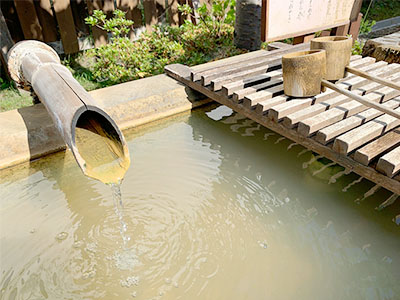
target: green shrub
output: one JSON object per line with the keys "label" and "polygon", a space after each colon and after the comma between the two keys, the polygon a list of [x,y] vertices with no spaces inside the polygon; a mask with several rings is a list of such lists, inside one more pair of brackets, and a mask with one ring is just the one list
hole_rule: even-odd
{"label": "green shrub", "polygon": [[[94,11],[93,15],[86,19],[87,24],[98,27],[112,34],[109,43],[95,49],[88,50],[83,54],[94,61],[89,68],[95,80],[103,85],[109,85],[162,73],[166,64],[177,63],[182,63],[190,66],[221,58],[243,53],[243,51],[236,48],[233,43],[234,24],[234,0],[216,0],[209,12],[205,4],[197,10],[200,21],[198,26],[187,20],[182,26],[174,27],[167,25],[154,26],[152,32],[145,33],[136,41],[131,41],[127,36],[133,23],[125,19],[125,13],[118,10],[114,11],[113,17],[108,20],[102,11]],[[179,7],[182,12],[192,14],[190,7],[184,5]]]}
{"label": "green shrub", "polygon": [[362,43],[357,40],[354,43],[352,50],[352,55],[361,55],[362,53],[362,51],[364,44]]}

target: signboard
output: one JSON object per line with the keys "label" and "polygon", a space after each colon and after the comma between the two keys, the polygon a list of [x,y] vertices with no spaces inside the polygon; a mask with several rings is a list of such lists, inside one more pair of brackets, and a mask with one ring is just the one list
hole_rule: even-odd
{"label": "signboard", "polygon": [[355,0],[263,0],[262,23],[262,30],[265,35],[265,41],[270,41],[283,39],[289,37],[293,37],[343,25],[348,24],[349,22],[353,6]]}

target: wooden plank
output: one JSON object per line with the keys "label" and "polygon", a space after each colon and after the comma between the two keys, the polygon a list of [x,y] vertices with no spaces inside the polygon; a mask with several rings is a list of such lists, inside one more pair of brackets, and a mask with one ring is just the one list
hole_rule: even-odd
{"label": "wooden plank", "polygon": [[[394,128],[400,125],[400,120],[394,117],[385,114],[364,124],[342,135],[335,139],[333,146],[333,150],[341,154],[345,155],[349,153],[359,147],[369,142]],[[400,112],[400,107],[394,110]]]}
{"label": "wooden plank", "polygon": [[302,35],[294,37],[293,41],[293,45],[295,45],[303,43],[307,43],[311,41],[315,36],[315,34],[313,33],[310,34]]}
{"label": "wooden plank", "polygon": [[[368,107],[354,100],[351,100],[341,105],[313,116],[298,123],[298,133],[304,136],[309,136],[319,130],[323,128],[333,124],[362,111],[368,109]],[[396,96],[400,95],[399,91],[384,87],[377,91],[364,96],[365,99],[372,102],[384,102]]]}
{"label": "wooden plank", "polygon": [[379,159],[376,169],[390,177],[393,177],[399,170],[400,172],[400,147],[396,147],[395,149],[391,150],[391,151],[380,158]]}
{"label": "wooden plank", "polygon": [[[347,88],[345,89],[351,90],[355,89],[363,85],[369,80],[355,75],[350,75],[349,77],[348,75],[346,82],[344,82],[340,81],[339,84],[341,84],[343,88]],[[379,61],[372,65],[371,66],[371,67],[367,69],[370,72],[388,65],[385,61]],[[385,76],[389,71],[390,73],[390,69],[389,69],[384,72],[379,76]]]}
{"label": "wooden plank", "polygon": [[[302,98],[294,98],[287,102],[278,105],[273,107],[269,107],[268,116],[271,120],[278,122],[279,121],[290,114],[292,114],[305,108],[316,104],[328,99],[340,95],[333,91],[328,91],[325,92],[315,96],[316,97]],[[367,59],[357,60],[350,63],[359,67],[366,68],[375,61],[368,58]],[[348,79],[343,79],[345,80],[341,82],[344,82]]]}
{"label": "wooden plank", "polygon": [[143,3],[144,12],[146,29],[148,32],[152,31],[152,26],[158,23],[157,15],[157,11],[156,0],[144,0]]}
{"label": "wooden plank", "polygon": [[282,77],[282,73],[281,69],[258,75],[248,78],[229,83],[223,85],[222,88],[222,93],[227,96],[231,95],[236,91],[258,84],[265,82],[274,80],[278,78]]}
{"label": "wooden plank", "polygon": [[[207,72],[201,76],[201,84],[204,86],[211,84],[213,86],[218,86],[217,90],[221,89],[223,84],[222,82],[230,79],[233,77],[238,78],[237,74],[248,71],[254,71],[257,69],[264,69],[264,72],[259,72],[258,74],[264,73],[268,71],[276,70],[281,68],[281,58],[271,58],[258,58],[257,60],[240,64],[240,66],[236,66],[222,70],[218,69],[215,71]],[[215,82],[221,82],[221,84],[216,85]]]}
{"label": "wooden plank", "polygon": [[[283,95],[283,84],[280,84],[273,87],[263,90],[263,101],[265,101],[268,97],[273,98],[280,95]],[[259,99],[255,99],[257,100],[247,98],[243,100],[243,105],[248,108],[255,109],[255,106],[259,103]]]}
{"label": "wooden plank", "polygon": [[268,71],[275,70],[280,67],[280,59],[277,60],[279,61],[273,61],[267,64],[263,64],[259,67],[255,68],[244,68],[244,70],[236,73],[234,73],[215,79],[211,81],[211,88],[213,91],[217,91],[221,90],[222,86],[228,83],[240,80],[268,72]]}
{"label": "wooden plank", "polygon": [[348,34],[350,34],[351,35],[353,39],[353,43],[358,39],[359,33],[360,28],[363,15],[364,14],[360,13],[358,14],[358,18],[350,23],[350,26]]}
{"label": "wooden plank", "polygon": [[179,26],[179,19],[178,4],[179,4],[177,0],[167,0],[168,2],[168,6],[169,24],[173,25],[174,26]]}
{"label": "wooden plank", "polygon": [[223,63],[219,62],[213,62],[205,64],[201,67],[193,67],[192,76],[191,74],[192,81],[200,80],[202,76],[207,76],[213,74],[218,74],[222,71],[233,70],[243,64],[248,64],[256,62],[261,58],[270,59],[278,59],[282,57],[282,55],[293,52],[303,50],[309,48],[309,44],[301,44],[303,45],[292,46],[291,48],[287,48],[273,51],[260,50],[241,55],[235,56],[225,60],[225,58]]}
{"label": "wooden plank", "polygon": [[57,33],[57,27],[55,19],[54,20],[53,9],[52,11],[50,0],[37,0],[39,1],[35,1],[36,10],[39,21],[42,29],[43,39],[44,42],[51,42],[56,41],[58,40]]}
{"label": "wooden plank", "polygon": [[72,12],[70,6],[69,0],[53,0],[53,6],[55,11],[60,33],[61,38],[65,54],[75,53],[79,51],[79,46],[76,33],[75,28]]}
{"label": "wooden plank", "polygon": [[[340,135],[377,117],[383,115],[384,112],[371,108],[357,114],[326,127],[318,131],[315,139],[322,144],[326,144],[330,142],[335,138]],[[400,106],[400,99],[393,99],[383,104],[389,108],[394,109]],[[361,163],[364,162],[357,160]]]}
{"label": "wooden plank", "polygon": [[377,139],[356,151],[354,157],[355,160],[365,165],[367,165],[374,159],[395,146],[400,145],[400,129],[394,129]]}
{"label": "wooden plank", "polygon": [[383,85],[390,87],[394,89],[400,90],[400,85],[396,83],[386,79],[375,76],[366,72],[364,72],[360,70],[358,70],[349,66],[345,68],[347,71],[359,76],[363,77],[368,80],[374,81]]}
{"label": "wooden plank", "polygon": [[285,127],[280,123],[273,122],[262,114],[258,114],[251,110],[247,109],[243,105],[237,104],[231,101],[221,93],[217,93],[213,92],[206,87],[200,85],[190,80],[190,75],[191,69],[185,66],[177,64],[166,66],[165,70],[167,74],[193,89],[218,102],[231,108],[237,112],[251,119],[293,141],[302,145],[312,151],[316,152],[341,165],[353,171],[363,177],[374,182],[395,193],[400,194],[400,182],[398,177],[390,178],[369,167],[363,165],[346,156],[339,155],[329,147],[321,144],[309,138],[302,137],[294,130],[289,129]]}
{"label": "wooden plank", "polygon": [[[133,27],[134,28],[138,28],[142,26],[142,17],[141,12],[138,6],[140,1],[136,0],[119,0],[115,3],[117,4],[117,8],[125,12],[126,13],[126,17],[128,20],[132,20],[134,22]],[[131,40],[135,38],[135,34],[133,30],[131,30],[129,34],[129,36]]]}
{"label": "wooden plank", "polygon": [[377,109],[385,113],[400,119],[400,113],[398,113],[394,111],[383,106],[379,103],[372,101],[366,97],[363,97],[354,93],[353,93],[341,88],[334,84],[326,80],[322,80],[322,82],[323,86],[327,87],[341,93],[342,94],[348,96],[349,98],[359,102],[359,103],[368,107]]}
{"label": "wooden plank", "polygon": [[14,4],[17,11],[18,16],[24,35],[25,39],[34,39],[38,40],[43,41],[43,37],[42,28],[39,21],[35,8],[33,0],[14,0]]}
{"label": "wooden plank", "polygon": [[[94,41],[94,45],[96,48],[101,46],[107,44],[107,32],[95,26],[91,28]],[[86,1],[89,15],[92,15],[94,10],[102,10],[103,6],[103,4],[101,0],[88,0]]]}
{"label": "wooden plank", "polygon": [[236,91],[232,96],[232,100],[238,103],[242,101],[244,97],[253,93],[255,93],[262,90],[264,91],[268,91],[270,93],[274,95],[278,95],[283,93],[283,82],[282,78],[280,78],[273,80],[269,81]]}
{"label": "wooden plank", "polygon": [[289,48],[293,45],[281,42],[271,42],[273,43],[269,43],[267,46],[268,51],[278,50],[281,49]]}
{"label": "wooden plank", "polygon": [[[274,107],[279,105],[288,101],[289,97],[285,95],[277,96],[279,97],[274,97],[273,99],[269,98],[269,94],[264,95],[263,93],[262,98],[258,98],[254,97],[250,98],[246,97],[244,101],[249,102],[251,102],[245,106],[247,107],[251,106],[253,108],[254,104],[255,106],[255,110],[257,114],[261,115],[265,115],[271,107]],[[256,93],[259,94],[261,93]]]}
{"label": "wooden plank", "polygon": [[[292,128],[298,124],[301,121],[331,108],[339,105],[348,100],[348,97],[342,95],[338,95],[338,96],[332,99],[322,102],[316,104],[304,109],[295,112],[284,117],[283,122],[284,125],[290,128]],[[400,68],[394,68],[394,66],[391,66],[387,68],[382,67],[379,69],[372,72],[381,76],[386,76],[400,69]],[[369,84],[356,91],[361,95],[378,88],[382,86],[375,84]],[[351,80],[338,83],[339,87],[342,84],[346,86],[351,87],[350,82],[352,82]],[[364,84],[369,81],[363,81]],[[377,65],[377,63],[373,65]]]}

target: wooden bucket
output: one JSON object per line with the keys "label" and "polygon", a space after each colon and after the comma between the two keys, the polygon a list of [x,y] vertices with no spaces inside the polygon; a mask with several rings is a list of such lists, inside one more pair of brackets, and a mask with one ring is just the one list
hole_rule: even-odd
{"label": "wooden bucket", "polygon": [[322,49],[326,51],[326,75],[323,79],[330,80],[337,80],[343,78],[345,75],[345,67],[349,65],[351,55],[352,43],[352,38],[345,36],[329,36],[325,37],[321,37],[317,38],[311,40],[310,48],[311,50]]}
{"label": "wooden bucket", "polygon": [[310,51],[305,51],[290,53],[282,57],[282,64],[283,78],[284,92],[287,96],[298,97],[308,97],[318,95],[321,91],[321,79],[325,76],[326,60],[326,55],[324,50],[308,50]]}

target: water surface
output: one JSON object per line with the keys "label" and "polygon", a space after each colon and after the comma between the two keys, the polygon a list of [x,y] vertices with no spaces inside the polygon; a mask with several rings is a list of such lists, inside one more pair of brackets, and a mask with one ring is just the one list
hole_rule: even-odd
{"label": "water surface", "polygon": [[134,159],[121,186],[123,205],[123,220],[126,225],[125,240],[121,231],[121,216],[116,214],[111,189],[102,183],[84,176],[69,152],[59,153],[31,163],[0,172],[0,239],[1,271],[0,286],[2,299],[398,299],[400,292],[400,229],[392,220],[400,211],[400,200],[380,211],[375,210],[382,202],[396,198],[391,193],[249,120],[225,107],[207,107],[126,133],[130,152]]}

